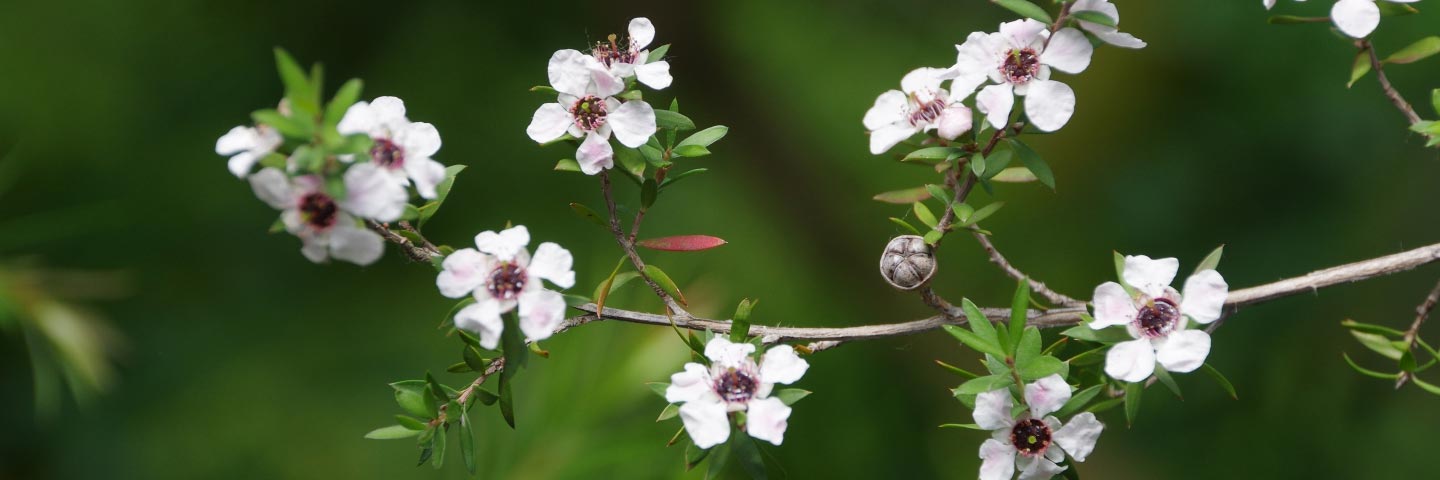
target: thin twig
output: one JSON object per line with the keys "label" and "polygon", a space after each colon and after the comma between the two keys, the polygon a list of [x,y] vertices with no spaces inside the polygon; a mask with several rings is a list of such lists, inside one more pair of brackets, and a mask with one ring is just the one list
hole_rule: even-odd
{"label": "thin twig", "polygon": [[608,213],[610,230],[616,241],[630,260],[639,277],[649,285],[655,293],[675,316],[685,318],[692,318],[691,314],[687,311],[645,272],[645,265],[635,248],[633,242],[627,239],[621,227],[613,197],[611,181],[607,171],[600,172],[602,190]]}
{"label": "thin twig", "polygon": [[1368,39],[1356,40],[1356,46],[1363,52],[1367,53],[1370,59],[1372,68],[1376,73],[1378,81],[1388,99],[1406,118],[1409,123],[1413,125],[1422,121],[1414,109],[1393,86],[1388,79],[1383,69],[1383,63],[1379,58],[1373,46]]}
{"label": "thin twig", "polygon": [[[460,391],[456,399],[463,411],[470,398],[481,386],[488,378],[504,369],[505,365],[505,359],[501,357],[493,360],[487,368],[468,386],[464,389]],[[450,402],[440,407],[438,416],[430,422],[434,426],[448,422],[447,412]]]}
{"label": "thin twig", "polygon": [[995,264],[1010,277],[1018,281],[1025,281],[1029,283],[1032,292],[1037,293],[1053,303],[1064,306],[1078,306],[1086,303],[1055,291],[1047,287],[1043,282],[1039,282],[1012,265],[998,250],[990,240],[988,236],[976,230],[973,235],[989,255],[990,261]]}
{"label": "thin twig", "polygon": [[379,234],[384,239],[399,246],[408,258],[417,262],[426,263],[430,262],[432,258],[440,256],[440,251],[427,241],[423,241],[423,245],[417,245],[409,239],[397,233],[384,224],[370,220],[366,220],[366,227]]}
{"label": "thin twig", "polygon": [[[1406,346],[1407,350],[1412,350],[1420,328],[1433,310],[1440,301],[1440,281],[1436,284],[1419,306],[1415,309],[1417,316],[1409,328],[1405,332],[1403,339]],[[1396,389],[1402,387],[1410,378],[1411,372],[1401,371],[1396,380]]]}

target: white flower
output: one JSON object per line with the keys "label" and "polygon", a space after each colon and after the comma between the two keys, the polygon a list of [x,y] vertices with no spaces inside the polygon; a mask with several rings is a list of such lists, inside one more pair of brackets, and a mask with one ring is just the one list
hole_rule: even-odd
{"label": "white flower", "polygon": [[383,173],[371,164],[360,164],[348,169],[343,178],[346,193],[345,198],[337,199],[326,192],[321,178],[313,175],[290,178],[276,168],[265,168],[248,178],[258,198],[282,212],[281,218],[286,230],[303,240],[302,254],[313,262],[320,263],[333,258],[361,265],[368,265],[378,260],[383,252],[383,240],[378,234],[360,226],[357,217],[384,222],[397,220],[402,213],[407,197],[403,188],[384,177]]}
{"label": "white flower", "polygon": [[1010,480],[1018,467],[1020,480],[1047,479],[1066,469],[1058,465],[1068,455],[1076,462],[1083,462],[1092,451],[1104,427],[1091,412],[1080,413],[1065,424],[1050,414],[1060,409],[1071,397],[1071,387],[1058,375],[1052,375],[1025,386],[1024,394],[1028,410],[1020,414],[1019,419],[1012,416],[1013,399],[1008,388],[982,393],[977,396],[973,415],[978,427],[993,431],[992,438],[982,443],[978,452],[982,462],[979,474],[981,480]]}
{"label": "white flower", "polygon": [[254,127],[236,126],[217,140],[215,150],[217,154],[230,157],[228,163],[229,171],[239,178],[244,178],[248,176],[254,165],[267,155],[273,152],[283,141],[282,136],[274,129],[265,125],[258,125]]}
{"label": "white flower", "polygon": [[1146,256],[1125,256],[1122,280],[1137,292],[1133,299],[1119,283],[1108,282],[1096,287],[1094,294],[1094,321],[1088,325],[1096,330],[1115,325],[1124,325],[1135,340],[1115,344],[1107,354],[1105,372],[1112,377],[1127,382],[1141,382],[1153,373],[1157,361],[1166,371],[1189,372],[1201,367],[1212,345],[1210,336],[1202,330],[1187,330],[1186,316],[1200,324],[1209,324],[1220,318],[1229,287],[1220,274],[1213,269],[1197,272],[1186,280],[1183,295],[1169,286],[1178,271],[1178,260],[1171,258],[1153,260]]}
{"label": "white flower", "polygon": [[[1091,33],[1104,42],[1119,47],[1136,49],[1143,48],[1148,44],[1130,34],[1119,32],[1117,26],[1109,26],[1083,20],[1078,20],[1081,28]],[[1118,25],[1120,20],[1118,8],[1108,0],[1077,0],[1071,7],[1071,12],[1092,11],[1104,14],[1114,21]]]}
{"label": "white flower", "polygon": [[519,326],[528,341],[539,341],[550,337],[563,321],[566,305],[563,296],[558,292],[544,288],[541,280],[546,280],[563,289],[574,285],[573,258],[570,252],[554,243],[546,242],[539,245],[533,257],[526,250],[530,237],[526,226],[516,226],[499,232],[485,231],[475,237],[476,248],[460,249],[445,258],[435,284],[445,297],[458,298],[472,294],[476,302],[457,312],[455,322],[457,327],[478,333],[481,347],[493,350],[496,346],[505,327],[500,315],[519,308]]}
{"label": "white flower", "polygon": [[792,409],[778,398],[770,396],[775,384],[789,384],[799,380],[809,367],[808,363],[799,358],[791,345],[781,345],[769,349],[758,364],[751,358],[756,346],[748,343],[733,343],[722,337],[716,337],[706,345],[705,356],[711,360],[710,368],[698,363],[687,363],[682,371],[671,376],[671,383],[664,393],[668,402],[684,404],[678,410],[685,429],[697,447],[704,449],[723,443],[729,438],[730,430],[729,412],[746,411],[746,432],[752,437],[780,446]]}
{"label": "white flower", "polygon": [[345,135],[356,134],[366,134],[374,141],[369,154],[373,163],[379,166],[402,185],[408,185],[413,181],[418,192],[423,198],[432,199],[437,196],[436,187],[445,177],[445,166],[430,158],[441,148],[441,139],[435,127],[429,123],[408,121],[402,99],[390,96],[382,96],[371,102],[358,102],[350,107],[337,126],[338,132]]}
{"label": "white flower", "polygon": [[622,144],[631,148],[639,148],[656,132],[656,119],[651,105],[639,100],[621,102],[612,96],[623,91],[623,83],[607,71],[605,66],[593,57],[574,50],[562,50],[556,52],[549,61],[548,71],[551,84],[559,93],[557,103],[543,104],[535,113],[526,133],[533,140],[540,143],[552,141],[567,133],[583,141],[577,151],[577,160],[583,172],[591,176],[613,166],[613,150],[608,141],[612,131]]}
{"label": "white flower", "polygon": [[953,71],[934,68],[920,68],[910,72],[901,81],[902,90],[891,90],[881,94],[864,118],[863,123],[870,132],[870,147],[872,154],[881,154],[900,142],[919,132],[938,129],[939,136],[951,141],[972,127],[973,116],[970,109],[960,103],[971,91],[958,95],[952,95],[940,87],[942,81],[954,77]]}
{"label": "white flower", "polygon": [[1043,23],[1028,18],[1001,24],[999,33],[972,32],[963,45],[957,46],[957,64],[958,76],[951,84],[952,95],[965,96],[988,79],[995,84],[984,88],[976,96],[976,105],[994,128],[1006,128],[1017,95],[1025,97],[1024,110],[1031,123],[1042,131],[1051,132],[1063,127],[1073,115],[1076,100],[1073,90],[1066,84],[1049,79],[1052,68],[1068,73],[1080,73],[1088,67],[1094,49],[1082,32],[1073,28],[1064,28],[1052,35]]}
{"label": "white flower", "polygon": [[648,62],[650,52],[645,48],[652,42],[655,35],[655,29],[649,18],[640,17],[631,20],[628,27],[628,38],[618,43],[614,35],[610,36],[607,42],[597,42],[590,55],[600,62],[612,76],[622,79],[634,77],[642,83],[658,90],[668,87],[673,80],[669,72],[669,65],[667,61]]}
{"label": "white flower", "polygon": [[[1354,38],[1363,38],[1371,34],[1379,25],[1381,14],[1380,9],[1375,0],[1338,0],[1331,9],[1331,17],[1336,26],[1345,34]],[[1413,3],[1420,0],[1384,0],[1394,3]],[[1267,2],[1267,8],[1269,7],[1271,2]]]}

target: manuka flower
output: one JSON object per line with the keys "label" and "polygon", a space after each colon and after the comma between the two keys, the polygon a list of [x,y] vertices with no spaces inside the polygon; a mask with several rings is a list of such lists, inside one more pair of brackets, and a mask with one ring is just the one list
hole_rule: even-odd
{"label": "manuka flower", "polygon": [[639,82],[656,89],[664,89],[672,83],[668,62],[663,60],[648,62],[650,51],[645,48],[654,40],[655,29],[649,18],[639,17],[631,20],[628,27],[628,38],[618,42],[615,35],[609,36],[606,42],[597,42],[591,52],[591,56],[601,63],[611,75],[622,80],[634,76]]}
{"label": "manuka flower", "polygon": [[1229,287],[1220,274],[1212,269],[1197,272],[1186,280],[1183,294],[1170,287],[1178,269],[1178,260],[1171,258],[1153,260],[1146,256],[1125,256],[1122,280],[1134,290],[1134,298],[1120,283],[1108,282],[1097,287],[1093,295],[1094,320],[1088,324],[1093,330],[1123,324],[1135,340],[1115,344],[1107,354],[1105,372],[1112,377],[1127,382],[1143,381],[1153,374],[1157,361],[1167,372],[1192,372],[1202,365],[1210,350],[1211,338],[1204,330],[1187,330],[1187,317],[1201,324],[1208,324],[1220,318]]}
{"label": "manuka flower", "polygon": [[881,154],[916,133],[935,130],[941,138],[952,140],[969,130],[972,126],[973,116],[971,110],[960,103],[974,88],[955,96],[940,87],[943,80],[954,77],[953,71],[935,68],[919,68],[909,73],[901,80],[902,90],[890,90],[880,95],[863,119],[864,126],[870,131],[870,149],[873,154]]}
{"label": "manuka flower", "polygon": [[1076,99],[1073,91],[1068,85],[1050,79],[1051,68],[1073,74],[1083,72],[1090,63],[1093,47],[1083,33],[1073,28],[1063,28],[1052,35],[1043,23],[1030,19],[1024,19],[1001,24],[999,33],[972,32],[963,45],[957,46],[957,76],[951,85],[951,95],[966,96],[975,88],[989,80],[995,84],[983,88],[976,96],[977,108],[985,114],[990,125],[998,129],[1007,127],[1016,96],[1024,96],[1024,110],[1032,125],[1043,131],[1056,131],[1065,125],[1073,115]]}
{"label": "manuka flower", "polygon": [[977,396],[973,415],[978,427],[994,432],[992,438],[982,443],[978,452],[982,462],[979,474],[980,480],[1008,480],[1019,470],[1021,480],[1048,479],[1067,468],[1058,465],[1068,456],[1076,462],[1083,462],[1092,451],[1104,427],[1091,412],[1080,413],[1064,424],[1051,414],[1060,409],[1071,397],[1071,387],[1058,375],[1051,375],[1024,386],[1024,397],[1028,409],[1021,411],[1017,418],[1013,413],[1013,400],[1009,388],[982,393]]}
{"label": "manuka flower", "polygon": [[244,178],[248,176],[253,168],[262,158],[271,153],[283,142],[283,138],[276,130],[265,125],[259,125],[252,127],[236,126],[217,140],[215,149],[217,154],[229,157],[228,167],[232,174],[240,178]]}
{"label": "manuka flower", "polygon": [[573,50],[556,51],[549,62],[548,71],[552,87],[559,93],[557,103],[543,104],[535,113],[527,130],[529,137],[536,142],[544,143],[555,140],[568,132],[572,137],[583,140],[576,153],[576,160],[585,174],[593,175],[613,166],[613,149],[608,141],[612,131],[622,145],[635,149],[642,145],[656,132],[655,113],[650,105],[640,100],[621,101],[613,97],[624,89],[623,82],[611,75],[595,57]]}
{"label": "manuka flower", "polygon": [[404,188],[390,180],[373,164],[361,164],[348,168],[343,177],[345,196],[337,199],[325,190],[321,176],[309,175],[290,178],[276,168],[265,168],[248,178],[258,198],[282,212],[281,219],[287,231],[299,237],[303,242],[302,254],[313,262],[320,263],[332,258],[362,265],[374,263],[383,254],[383,239],[376,233],[363,228],[359,219],[368,219],[383,222],[398,220],[408,199]]}
{"label": "manuka flower", "polygon": [[[1078,20],[1080,27],[1094,35],[1105,43],[1119,47],[1137,49],[1146,47],[1147,43],[1130,34],[1119,32],[1116,26],[1105,25],[1083,20]],[[1092,11],[1106,15],[1118,25],[1120,20],[1118,8],[1108,0],[1076,0],[1071,7],[1071,12]]]}
{"label": "manuka flower", "polygon": [[757,347],[748,343],[733,343],[726,338],[716,337],[706,345],[705,355],[711,362],[709,368],[699,363],[686,363],[684,371],[672,375],[670,385],[665,391],[666,400],[672,403],[682,403],[679,413],[686,431],[696,446],[705,449],[725,442],[730,436],[729,412],[746,412],[745,429],[750,436],[777,445],[782,443],[791,408],[778,398],[770,396],[775,384],[789,384],[799,380],[808,368],[808,363],[798,357],[790,345],[779,345],[768,350],[758,364],[752,357]]}
{"label": "manuka flower", "polygon": [[566,305],[563,296],[558,292],[544,288],[541,280],[546,280],[563,289],[573,286],[575,278],[572,253],[553,242],[540,243],[532,257],[526,248],[531,238],[525,226],[516,226],[499,232],[485,231],[475,237],[476,247],[458,250],[446,257],[436,282],[441,294],[454,299],[472,294],[476,302],[455,313],[456,327],[478,333],[481,347],[495,349],[505,327],[500,315],[519,308],[519,328],[529,342],[549,338],[563,321]]}
{"label": "manuka flower", "polygon": [[351,106],[338,124],[336,129],[342,134],[366,134],[374,141],[369,153],[372,161],[402,185],[414,184],[418,192],[423,198],[432,199],[437,196],[436,187],[445,177],[445,166],[430,158],[441,148],[441,139],[435,127],[429,123],[408,121],[403,100],[390,96],[384,96],[369,102],[361,101]]}

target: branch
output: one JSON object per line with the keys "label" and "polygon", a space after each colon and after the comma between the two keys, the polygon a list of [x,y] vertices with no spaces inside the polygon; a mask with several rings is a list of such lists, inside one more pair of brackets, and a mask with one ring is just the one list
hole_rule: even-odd
{"label": "branch", "polygon": [[1371,61],[1372,69],[1376,72],[1378,80],[1386,96],[1395,107],[1400,110],[1410,124],[1415,124],[1422,121],[1414,109],[1393,86],[1388,79],[1383,69],[1383,63],[1378,57],[1373,46],[1367,38],[1356,41],[1356,46],[1363,52],[1367,53]]}
{"label": "branch", "polygon": [[1000,253],[990,240],[988,236],[976,230],[973,235],[989,255],[990,261],[995,264],[1010,277],[1018,281],[1025,281],[1029,283],[1032,292],[1039,294],[1051,302],[1064,306],[1083,306],[1086,302],[1078,300],[1055,291],[1049,288],[1042,282],[1037,281],[1009,263],[1007,259]]}
{"label": "branch", "polygon": [[[657,296],[675,316],[685,318],[692,318],[691,314],[687,311],[660,286],[645,273],[645,264],[635,249],[633,240],[627,238],[621,227],[612,193],[611,181],[607,170],[600,172],[602,190],[609,217],[609,227],[616,241],[629,259],[639,277],[649,285]],[[641,217],[636,217],[638,222]]]}
{"label": "branch", "polygon": [[365,225],[371,230],[379,234],[384,239],[399,246],[404,254],[413,261],[424,263],[429,263],[433,258],[442,256],[438,249],[416,231],[410,228],[405,224],[405,231],[413,234],[422,240],[422,244],[418,244],[390,229],[387,225],[371,220],[366,220]]}
{"label": "branch", "polygon": [[[1405,333],[1403,339],[1407,350],[1412,350],[1420,328],[1440,300],[1440,281],[1435,286],[1420,305],[1416,307],[1417,316]],[[1400,388],[1409,380],[1412,373],[1402,370],[1396,380],[1396,389]]]}
{"label": "branch", "polygon": [[[489,377],[503,370],[505,366],[505,359],[501,357],[492,361],[488,367],[468,386],[459,392],[457,400],[461,406],[462,412],[472,396]],[[447,419],[447,412],[450,402],[440,407],[439,414],[435,419],[431,421],[432,426],[446,423]]]}

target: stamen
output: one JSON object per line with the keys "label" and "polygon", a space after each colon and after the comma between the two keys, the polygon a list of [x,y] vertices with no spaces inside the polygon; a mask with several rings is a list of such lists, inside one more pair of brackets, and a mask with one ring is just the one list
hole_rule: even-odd
{"label": "stamen", "polygon": [[1011,442],[1018,452],[1026,456],[1034,457],[1042,455],[1051,443],[1051,428],[1039,419],[1030,418],[1018,421],[1012,429],[1011,436]]}
{"label": "stamen", "polygon": [[302,220],[316,230],[326,230],[336,223],[338,215],[338,207],[332,198],[325,193],[315,192],[304,196],[301,200],[299,208]]}
{"label": "stamen", "polygon": [[575,118],[575,125],[581,129],[587,131],[592,131],[596,130],[605,124],[606,120],[607,110],[604,100],[594,96],[587,96],[577,101],[570,111]]}
{"label": "stamen", "polygon": [[1151,338],[1162,337],[1173,331],[1181,319],[1181,314],[1177,305],[1171,300],[1167,298],[1156,298],[1147,305],[1140,307],[1136,317],[1135,324],[1138,330],[1144,335]]}
{"label": "stamen", "polygon": [[505,300],[514,300],[524,288],[527,280],[526,272],[514,263],[506,262],[494,268],[489,276],[485,286],[494,298]]}
{"label": "stamen", "polygon": [[750,373],[744,370],[731,367],[727,369],[718,376],[714,387],[716,392],[726,401],[732,403],[741,403],[748,402],[755,393],[758,383]]}
{"label": "stamen", "polygon": [[390,140],[381,138],[375,140],[370,152],[372,160],[380,166],[386,168],[395,169],[403,167],[405,158],[403,147],[402,148]]}
{"label": "stamen", "polygon": [[1012,49],[1007,53],[1004,61],[998,69],[1010,84],[1023,84],[1033,79],[1039,73],[1040,67],[1039,56],[1035,50],[1030,48],[1016,50]]}

